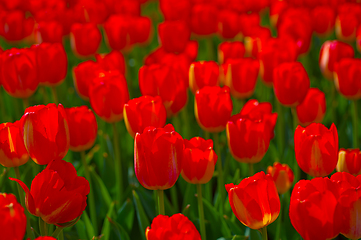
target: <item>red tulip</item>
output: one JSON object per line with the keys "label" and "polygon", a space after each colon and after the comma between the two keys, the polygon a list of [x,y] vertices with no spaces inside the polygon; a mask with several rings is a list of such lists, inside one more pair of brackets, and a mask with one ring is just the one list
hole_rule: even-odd
{"label": "red tulip", "polygon": [[245,48],[242,42],[236,41],[234,42],[223,42],[219,45],[218,50],[218,62],[221,64],[225,63],[228,59],[236,59],[243,58],[245,53]]}
{"label": "red tulip", "polygon": [[129,99],[129,94],[126,80],[120,72],[116,71],[112,71],[110,72],[104,72],[99,75],[99,77],[95,78],[89,88],[89,95],[90,103],[95,113],[101,118],[105,121],[111,123],[119,121],[123,119],[123,109],[124,105]]}
{"label": "red tulip", "polygon": [[356,176],[361,174],[361,153],[360,149],[347,149],[341,148],[339,151],[338,156],[338,160],[337,164],[336,169],[339,172],[346,172]]}
{"label": "red tulip", "polygon": [[141,1],[125,0],[121,1],[113,1],[114,6],[109,6],[107,7],[111,10],[114,10],[114,13],[119,14],[130,16],[140,16],[141,14]]}
{"label": "red tulip", "polygon": [[159,2],[160,8],[163,14],[166,21],[171,20],[171,21],[176,20],[184,20],[187,22],[189,21],[191,8],[192,5],[190,0],[160,0]]}
{"label": "red tulip", "polygon": [[187,43],[189,40],[191,32],[186,22],[184,21],[167,21],[160,23],[158,26],[158,31],[160,42],[164,49],[168,52],[178,53],[183,52],[186,47]]}
{"label": "red tulip", "polygon": [[14,48],[3,52],[1,56],[1,62],[0,66],[1,80],[3,86],[6,92],[10,95],[17,98],[27,98],[31,96],[35,92],[37,88],[39,83],[37,70],[36,65],[36,56],[33,50],[28,48],[18,49]]}
{"label": "red tulip", "polygon": [[239,16],[238,16],[237,12],[231,10],[225,9],[220,11],[219,10],[218,19],[218,31],[222,37],[227,39],[236,37],[240,32],[240,27],[238,21]]}
{"label": "red tulip", "polygon": [[361,6],[357,3],[344,3],[338,7],[338,14],[336,18],[335,26],[335,30],[337,38],[343,41],[353,41],[355,40],[357,27],[361,24]]}
{"label": "red tulip", "polygon": [[322,36],[326,36],[330,34],[332,31],[334,27],[335,23],[335,12],[333,8],[329,6],[323,5],[319,6],[318,6],[311,10],[311,14],[312,20],[313,30],[318,34]]}
{"label": "red tulip", "polygon": [[30,192],[28,187],[20,180],[12,178],[9,179],[18,182],[25,192],[26,196],[26,206],[29,212],[34,215],[41,218],[45,222],[49,224],[54,224],[58,226],[66,226],[68,222],[80,217],[86,206],[87,196],[90,190],[88,181],[85,178],[77,176],[76,170],[72,164],[59,159],[50,162],[47,167],[34,178],[32,182]]}
{"label": "red tulip", "polygon": [[0,15],[0,35],[4,37],[6,40],[11,41],[19,41],[27,37],[32,33],[34,26],[34,19],[31,17],[27,17],[25,16],[25,12],[19,10],[7,11],[2,10],[1,14]]}
{"label": "red tulip", "polygon": [[77,15],[79,23],[80,22],[90,22],[96,24],[100,24],[104,22],[108,16],[109,15],[108,10],[105,3],[103,1],[89,0],[77,0],[75,6],[71,8],[73,9],[75,15]]}
{"label": "red tulip", "polygon": [[145,234],[147,240],[176,240],[180,239],[189,240],[201,240],[201,236],[192,222],[185,216],[180,213],[172,215],[171,217],[159,215],[153,219],[151,227],[147,227]]}
{"label": "red tulip", "polygon": [[183,157],[183,150],[184,146],[182,137],[175,131],[172,125],[168,124],[163,128],[148,127],[141,133],[136,133],[134,145],[134,165],[136,176],[141,185],[146,188],[152,190],[163,190],[171,188],[173,186],[180,175]]}
{"label": "red tulip", "polygon": [[196,4],[192,7],[191,14],[191,31],[198,35],[209,35],[217,32],[218,24],[217,18],[218,12],[217,8],[213,4],[204,3],[200,4]]}
{"label": "red tulip", "polygon": [[20,166],[24,164],[28,161],[29,157],[28,153],[24,145],[24,142],[21,133],[21,129],[20,122],[16,121],[15,123],[4,123],[0,124],[0,164],[5,167],[16,167]]}
{"label": "red tulip", "polygon": [[144,96],[129,100],[124,106],[123,115],[124,113],[125,124],[129,134],[134,138],[134,137],[137,132],[142,133],[146,127],[152,126],[158,128],[164,127],[166,120],[166,110],[162,102],[161,97],[157,96],[154,97],[150,96]]}
{"label": "red tulip", "polygon": [[22,240],[24,237],[26,228],[26,224],[27,220],[24,212],[24,208],[17,202],[16,197],[12,194],[0,193],[0,216],[1,214],[0,223],[1,239]]}
{"label": "red tulip", "polygon": [[25,114],[21,118],[22,125],[22,129],[21,129],[24,141],[24,144],[29,154],[33,161],[40,165],[45,165],[55,159],[62,159],[68,152],[70,142],[69,135],[69,130],[66,115],[64,108],[61,104],[57,105],[52,103],[47,105],[40,105],[29,107],[25,110]]}
{"label": "red tulip", "polygon": [[342,95],[348,99],[354,100],[361,99],[361,60],[352,58],[344,58],[334,65],[335,66],[334,71],[334,79],[336,88]]}
{"label": "red tulip", "polygon": [[331,182],[328,178],[315,178],[311,180],[301,180],[294,186],[290,201],[289,217],[293,226],[303,239],[307,240],[311,240],[315,239],[320,240],[332,239],[338,235],[341,229],[342,215],[342,211],[338,201],[339,195],[339,189],[336,183]]}
{"label": "red tulip", "polygon": [[227,122],[231,116],[232,111],[233,107],[232,101],[230,95],[230,91],[229,87],[225,86],[224,87],[214,86],[215,87],[206,86],[196,92],[195,99],[195,113],[196,119],[200,127],[206,131],[211,132],[220,132],[224,130],[226,126]]}
{"label": "red tulip", "polygon": [[210,181],[213,176],[215,165],[217,161],[218,157],[213,149],[213,141],[209,139],[207,140],[200,137],[195,137],[189,140],[184,139],[184,144],[185,146],[183,158],[181,176],[188,182],[194,184],[205,184]]}
{"label": "red tulip", "polygon": [[291,169],[287,164],[280,164],[279,162],[275,162],[272,166],[268,166],[267,170],[267,174],[271,175],[276,185],[277,190],[279,194],[283,194],[287,192],[291,187],[293,185],[294,177],[293,171]]}
{"label": "red tulip", "polygon": [[273,137],[273,133],[277,118],[277,113],[272,113],[272,105],[269,103],[260,103],[256,100],[249,100],[244,106],[239,114],[237,114],[231,117],[227,124],[227,138],[230,151],[233,157],[239,162],[254,163],[260,162],[268,149],[270,141]]}
{"label": "red tulip", "polygon": [[259,27],[260,25],[260,15],[257,13],[244,13],[240,15],[239,18],[238,22],[240,26],[240,30],[244,37],[245,36],[250,36],[253,31],[253,29]]}
{"label": "red tulip", "polygon": [[321,177],[326,176],[332,172],[335,168],[337,163],[338,147],[338,135],[337,130],[334,124],[328,130],[324,125],[317,123],[313,123],[305,128],[298,126],[295,131],[294,137],[295,147],[295,154],[298,164],[303,171],[308,174],[314,177]]}
{"label": "red tulip", "polygon": [[297,115],[298,120],[300,124],[301,125],[305,127],[312,123],[321,123],[325,115],[326,109],[326,100],[325,95],[323,92],[316,88],[310,88],[307,93],[306,97],[304,99],[301,104],[300,104],[296,107]]}
{"label": "red tulip", "polygon": [[[94,23],[85,23],[87,24],[74,23],[71,27],[71,32],[70,36],[72,49],[75,54],[82,56],[87,56],[92,55],[96,53],[100,45],[101,39],[101,33],[100,31]],[[91,41],[88,40],[91,39]]]}
{"label": "red tulip", "polygon": [[219,84],[219,69],[218,64],[214,61],[200,61],[198,62],[194,62],[190,65],[189,72],[189,85],[191,90],[194,94],[200,89],[201,89],[206,86],[218,86]]}
{"label": "red tulip", "polygon": [[73,68],[73,79],[75,88],[78,94],[81,98],[85,100],[89,100],[89,88],[95,78],[96,79],[101,73],[101,66],[97,63],[91,60],[90,60],[83,62]]}
{"label": "red tulip", "polygon": [[63,38],[64,34],[63,26],[60,22],[56,21],[41,21],[36,24],[34,32],[35,38],[37,43],[44,43],[42,42],[51,43],[62,43]]}
{"label": "red tulip", "polygon": [[259,172],[251,177],[243,179],[238,185],[230,184],[226,184],[225,186],[228,193],[229,201],[233,212],[241,223],[252,229],[260,229],[270,224],[276,220],[280,212],[280,201],[275,184],[272,178],[268,173],[266,176],[264,172]]}
{"label": "red tulip", "polygon": [[67,120],[69,128],[70,142],[70,149],[73,151],[84,151],[89,149],[93,146],[97,136],[97,132],[98,128],[95,116],[93,112],[85,106],[80,106],[82,107],[78,107],[64,108],[67,116]]}
{"label": "red tulip", "polygon": [[110,53],[106,54],[97,54],[95,55],[96,59],[97,62],[102,69],[106,71],[118,71],[124,75],[125,75],[126,69],[126,65],[124,57],[122,53],[118,51],[114,50],[113,49]]}
{"label": "red tulip", "polygon": [[246,51],[246,55],[254,58],[258,58],[258,54],[261,50],[261,46],[263,46],[267,40],[271,38],[271,32],[269,28],[260,26],[258,26],[254,28],[253,27],[252,31],[249,36],[245,36],[244,40],[245,44]]}

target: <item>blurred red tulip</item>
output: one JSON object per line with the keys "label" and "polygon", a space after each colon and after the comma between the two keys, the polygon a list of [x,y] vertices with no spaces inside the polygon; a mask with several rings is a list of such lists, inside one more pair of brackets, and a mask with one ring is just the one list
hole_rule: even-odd
{"label": "blurred red tulip", "polygon": [[355,40],[356,36],[357,27],[361,24],[361,6],[357,3],[344,3],[339,6],[338,10],[338,14],[336,18],[335,26],[335,30],[337,38],[343,41],[347,41],[350,42]]}
{"label": "blurred red tulip", "polygon": [[198,35],[209,35],[217,32],[218,26],[218,9],[214,5],[207,2],[207,3],[193,5],[191,12],[191,31]]}
{"label": "blurred red tulip", "polygon": [[140,16],[141,14],[141,1],[127,0],[123,0],[121,1],[113,1],[113,3],[114,5],[110,7],[110,10],[117,14],[120,14],[130,16]]}
{"label": "blurred red tulip", "polygon": [[214,61],[197,61],[199,62],[194,62],[190,65],[189,72],[189,84],[190,88],[194,95],[199,89],[201,89],[206,86],[218,86],[219,84],[219,68],[218,64]]}
{"label": "blurred red tulip", "polygon": [[185,21],[181,21],[177,20],[179,21],[167,21],[163,22],[158,25],[158,29],[159,39],[162,46],[164,47],[165,51],[169,52],[178,53],[183,52],[189,40],[191,32],[186,22]]}
{"label": "blurred red tulip", "polygon": [[58,226],[66,226],[81,215],[87,205],[86,200],[90,189],[88,181],[83,177],[79,177],[73,165],[63,160],[52,160],[43,171],[36,175],[32,182],[30,192],[28,187],[20,180],[12,178],[9,179],[18,182],[25,192],[26,196],[26,206],[29,212],[34,215],[41,218],[45,222],[49,224],[54,224]]}
{"label": "blurred red tulip", "polygon": [[241,223],[252,229],[260,229],[270,224],[276,220],[280,212],[280,201],[275,184],[271,176],[263,172],[259,172],[252,176],[244,179],[238,185],[234,185],[233,183],[225,185],[228,195],[230,204],[233,212]]}
{"label": "blurred red tulip", "polygon": [[144,96],[129,100],[124,106],[123,112],[124,116],[125,124],[129,134],[134,138],[134,137],[137,132],[142,133],[146,127],[152,126],[158,128],[164,127],[166,120],[167,115],[166,114],[166,110],[163,104],[160,96],[154,96],[156,97],[148,96]]}
{"label": "blurred red tulip", "polygon": [[18,41],[22,40],[26,37],[30,36],[33,31],[34,25],[34,19],[31,17],[26,17],[25,12],[18,10],[8,11],[4,11],[2,10],[0,14],[0,35],[4,37],[6,40],[11,41]]}
{"label": "blurred red tulip", "polygon": [[313,30],[318,34],[322,36],[326,36],[332,33],[333,28],[334,30],[335,22],[335,12],[333,8],[329,6],[325,5],[320,5],[322,6],[318,6],[311,10],[311,14],[312,20]]}
{"label": "blurred red tulip", "polygon": [[268,39],[271,38],[271,32],[269,28],[261,26],[259,26],[254,28],[253,27],[252,31],[249,36],[245,36],[244,41],[245,43],[246,55],[254,58],[258,58],[258,54],[261,50],[261,46],[263,46]]}
{"label": "blurred red tulip", "polygon": [[273,27],[276,27],[278,22],[279,16],[287,10],[289,6],[289,1],[271,1],[270,12],[270,22]]}
{"label": "blurred red tulip", "polygon": [[323,92],[316,88],[310,88],[301,104],[300,104],[296,107],[297,115],[298,120],[300,124],[301,125],[305,127],[312,123],[321,123],[325,115],[326,109],[326,100],[325,95]]}
{"label": "blurred red tulip", "polygon": [[236,42],[223,42],[219,45],[218,50],[218,60],[219,64],[223,64],[224,63],[229,59],[239,59],[244,57],[245,52],[245,48],[242,42],[238,41],[234,41]]}
{"label": "blurred red tulip", "polygon": [[191,0],[159,0],[160,8],[163,14],[166,21],[183,20],[187,22],[189,21],[191,8]]}
{"label": "blurred red tulip", "polygon": [[91,0],[77,0],[75,5],[71,9],[76,13],[74,14],[78,16],[78,21],[84,23],[88,22],[96,24],[100,24],[104,22],[108,16],[109,14],[106,5],[103,1]]}
{"label": "blurred red tulip", "polygon": [[267,174],[271,175],[276,185],[277,190],[279,194],[283,194],[287,192],[291,187],[293,185],[294,177],[293,171],[291,169],[287,164],[280,164],[279,162],[275,162],[272,166],[268,166],[267,170]]}
{"label": "blurred red tulip", "polygon": [[237,12],[231,10],[225,9],[218,12],[218,31],[223,38],[230,39],[236,37],[240,32],[240,27],[238,23],[238,19],[239,17],[237,13]]}
{"label": "blurred red tulip", "polygon": [[361,174],[361,153],[360,149],[346,149],[342,148],[339,150],[338,157],[338,161],[336,166],[336,170],[339,172],[346,172],[352,174],[352,175],[357,176]]}
{"label": "blurred red tulip", "polygon": [[259,27],[260,25],[260,15],[257,13],[244,13],[239,16],[238,23],[240,26],[240,30],[244,37],[245,36],[250,36],[253,31],[253,29]]}
{"label": "blurred red tulip", "polygon": [[[88,23],[82,24],[78,23],[74,23],[71,27],[71,32],[70,37],[72,49],[74,53],[80,56],[87,56],[92,55],[96,53],[100,45],[101,39],[101,33],[100,31],[94,23]],[[91,39],[91,41],[88,40]]]}
{"label": "blurred red tulip", "polygon": [[62,43],[63,35],[64,37],[63,25],[57,21],[42,21],[37,23],[35,27],[35,33],[34,31],[36,41],[37,43],[41,43],[45,42],[50,43]]}
{"label": "blurred red tulip", "polygon": [[101,68],[98,63],[95,62],[91,60],[90,60],[83,62],[73,68],[73,80],[75,88],[78,94],[81,98],[85,100],[89,100],[89,88],[93,81],[95,79],[102,73]]}
{"label": "blurred red tulip", "polygon": [[175,131],[172,125],[168,124],[163,128],[148,127],[141,133],[136,133],[134,145],[134,165],[136,176],[141,185],[146,188],[152,190],[163,190],[171,188],[175,183],[180,175],[183,157],[183,152],[184,146],[182,137]]}
{"label": "blurred red tulip", "polygon": [[335,168],[337,163],[338,147],[338,135],[337,130],[334,124],[328,130],[324,125],[317,123],[313,123],[305,128],[298,126],[295,131],[294,137],[295,149],[295,154],[297,162],[300,168],[306,173],[314,177],[321,177],[326,176],[332,172]]}
{"label": "blurred red tulip", "polygon": [[249,100],[244,106],[239,114],[233,115],[227,123],[227,138],[230,151],[233,157],[239,162],[252,163],[256,163],[262,160],[262,159],[269,147],[270,141],[273,137],[274,133],[273,133],[277,118],[277,113],[272,113],[272,106],[269,102],[260,103],[256,100]]}
{"label": "blurred red tulip", "polygon": [[334,71],[334,79],[337,90],[346,98],[352,100],[356,100],[361,98],[361,59],[351,58],[343,58],[338,62],[333,66],[335,66]]}
{"label": "blurred red tulip", "polygon": [[24,213],[24,208],[17,202],[16,197],[12,194],[0,193],[0,216],[1,214],[0,223],[1,239],[21,240],[24,238],[26,227],[26,223],[27,221],[26,216]]}
{"label": "blurred red tulip", "polygon": [[126,65],[124,57],[122,53],[116,50],[112,50],[110,53],[106,54],[97,54],[95,55],[96,59],[97,62],[102,69],[106,71],[118,71],[124,75],[125,75],[126,69]]}

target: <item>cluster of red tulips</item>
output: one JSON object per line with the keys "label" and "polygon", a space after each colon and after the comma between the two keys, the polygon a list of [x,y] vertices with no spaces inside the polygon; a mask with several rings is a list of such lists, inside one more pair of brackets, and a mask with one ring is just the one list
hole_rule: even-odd
{"label": "cluster of red tulips", "polygon": [[[222,239],[289,239],[322,240],[338,238],[361,239],[361,194],[361,161],[358,104],[361,94],[361,5],[360,0],[244,0],[158,0],[28,0],[0,1],[0,73],[0,153],[0,239],[8,240],[95,239],[191,240]],[[24,108],[18,106],[21,98]]]}

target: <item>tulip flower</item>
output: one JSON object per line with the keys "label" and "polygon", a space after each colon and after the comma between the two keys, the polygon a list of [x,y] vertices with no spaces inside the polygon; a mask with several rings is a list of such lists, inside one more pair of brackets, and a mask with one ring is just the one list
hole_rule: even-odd
{"label": "tulip flower", "polygon": [[295,154],[297,162],[300,168],[306,173],[314,177],[319,177],[326,176],[332,172],[335,168],[337,163],[338,153],[338,135],[337,130],[334,124],[328,130],[324,125],[317,123],[313,123],[305,128],[298,126],[295,131],[294,137],[295,147]]}
{"label": "tulip flower", "polygon": [[326,110],[326,100],[325,95],[323,92],[316,88],[310,88],[301,104],[299,104],[296,108],[298,121],[301,125],[305,127],[312,123],[321,123],[324,117]]}
{"label": "tulip flower", "polygon": [[355,176],[358,176],[361,172],[361,153],[360,149],[346,149],[342,148],[339,150],[338,157],[338,161],[336,166],[336,170],[339,172],[346,172],[351,174]]}
{"label": "tulip flower", "polygon": [[65,108],[65,113],[66,113],[69,130],[70,142],[70,149],[77,152],[84,151],[89,149],[93,146],[97,136],[97,128],[98,130],[96,119],[94,113],[89,109],[85,106],[80,106],[82,107],[77,107]]}
{"label": "tulip flower", "polygon": [[258,54],[261,50],[261,47],[265,45],[267,40],[271,38],[271,32],[269,28],[261,26],[256,26],[258,27],[253,28],[251,32],[250,31],[249,36],[245,36],[244,41],[245,43],[246,55],[258,59]]}
{"label": "tulip flower", "polygon": [[24,212],[24,208],[17,202],[16,197],[12,194],[0,193],[0,214],[1,216],[0,220],[0,224],[1,238],[5,239],[20,240],[24,238],[26,228],[26,224],[27,220]]}
{"label": "tulip flower", "polygon": [[186,47],[187,43],[189,40],[191,32],[186,22],[182,21],[166,21],[161,23],[160,23],[158,27],[158,31],[160,42],[164,49],[168,52],[178,53],[183,52]]}
{"label": "tulip flower", "polygon": [[214,61],[201,61],[197,62],[193,62],[190,66],[189,71],[189,85],[191,90],[194,94],[200,89],[206,86],[218,86],[219,84],[219,69],[218,64]]}
{"label": "tulip flower", "polygon": [[218,60],[219,64],[223,64],[224,63],[229,59],[236,59],[243,58],[245,53],[245,48],[242,42],[238,41],[234,41],[236,42],[223,42],[219,45],[218,50]]}
{"label": "tulip flower", "polygon": [[89,100],[89,89],[90,85],[92,85],[93,80],[96,79],[101,71],[101,66],[97,63],[93,61],[89,60],[84,62],[83,62],[73,68],[73,80],[75,88],[78,94],[81,98],[85,100]]}
{"label": "tulip flower", "polygon": [[230,204],[233,212],[241,223],[252,229],[260,229],[267,226],[276,220],[280,211],[280,201],[275,184],[271,176],[263,172],[259,172],[252,176],[244,179],[238,185],[230,184],[226,184],[225,186],[227,190]]}
{"label": "tulip flower", "polygon": [[272,166],[268,166],[267,170],[267,174],[271,175],[276,185],[277,190],[279,194],[283,194],[287,192],[293,184],[294,176],[293,172],[290,167],[286,164],[280,164],[279,162],[275,162]]}
{"label": "tulip flower", "polygon": [[153,219],[152,223],[150,227],[148,226],[145,233],[147,240],[167,240],[176,239],[197,240],[201,240],[201,236],[194,225],[187,217],[180,213],[171,216],[171,217],[163,215],[159,215]]}
{"label": "tulip flower", "polygon": [[21,133],[21,129],[20,122],[16,121],[15,123],[4,123],[0,124],[0,164],[5,167],[16,167],[20,166],[24,164],[28,161],[29,157],[28,153],[24,145],[24,142]]}
{"label": "tulip flower", "polygon": [[355,3],[342,3],[338,8],[338,14],[336,18],[335,25],[335,31],[337,38],[343,41],[346,41],[350,42],[355,40],[357,28],[360,25],[361,21],[360,14],[361,16],[361,7],[359,4]]}
{"label": "tulip flower", "polygon": [[20,10],[6,11],[3,8],[2,13],[2,17],[0,25],[1,30],[0,31],[0,35],[2,35],[6,40],[11,41],[19,41],[27,37],[32,33],[34,26],[34,21],[33,17],[26,17],[25,12]]}
{"label": "tulip flower", "polygon": [[307,93],[310,86],[310,81],[307,73],[303,66],[301,62],[290,62],[286,63],[283,63],[279,65],[274,69],[273,84],[275,94],[279,102],[284,105],[288,107],[295,107],[301,103],[305,98]]}
{"label": "tulip flower", "polygon": [[290,201],[289,216],[293,226],[303,239],[308,240],[316,239],[321,240],[332,239],[338,235],[341,229],[342,219],[343,212],[342,212],[341,207],[338,201],[339,195],[339,189],[338,185],[327,178],[315,178],[311,180],[302,180],[297,183],[296,184],[293,189]]}
{"label": "tulip flower", "polygon": [[122,53],[118,51],[114,50],[113,49],[110,53],[106,54],[97,54],[95,55],[97,62],[101,68],[102,69],[106,71],[118,71],[124,75],[125,75],[126,69],[126,65],[124,57]]}
{"label": "tulip flower", "polygon": [[209,35],[217,32],[218,26],[218,10],[215,5],[209,3],[205,3],[203,4],[197,4],[193,5],[191,12],[191,18],[190,23],[192,32],[193,32],[198,35]]}
{"label": "tulip flower", "polygon": [[240,32],[240,26],[238,22],[239,16],[237,12],[232,10],[226,9],[219,11],[218,20],[218,31],[222,37],[227,39],[231,39],[237,36]]}
{"label": "tulip flower", "polygon": [[26,195],[26,206],[29,212],[34,215],[41,218],[45,222],[49,224],[54,224],[61,227],[67,226],[72,221],[79,217],[80,217],[86,206],[86,202],[89,191],[89,183],[85,178],[77,176],[76,170],[72,164],[59,159],[50,162],[45,169],[41,172],[33,179],[30,190],[21,180],[11,178],[9,179],[18,182],[23,189]]}
{"label": "tulip flower", "polygon": [[[101,39],[101,33],[100,31],[94,23],[85,23],[87,24],[74,23],[71,27],[71,32],[70,36],[71,44],[73,52],[80,56],[87,56],[92,55],[96,53],[100,45]],[[90,42],[89,39],[93,39]]]}
{"label": "tulip flower", "polygon": [[25,114],[21,118],[22,127],[21,130],[24,141],[24,144],[30,156],[34,162],[40,165],[45,165],[56,159],[62,159],[68,152],[70,141],[66,114],[64,108],[61,104],[57,105],[52,103],[47,105],[40,105],[29,107],[25,110]]}
{"label": "tulip flower", "polygon": [[322,6],[317,6],[311,10],[311,14],[313,29],[318,35],[325,36],[329,35],[332,31],[334,27],[335,23],[335,13],[334,9],[330,6],[324,5],[320,5]]}
{"label": "tulip flower", "polygon": [[360,76],[361,66],[361,60],[353,58],[342,58],[339,62],[335,64],[334,73],[334,79],[337,90],[346,98],[352,100],[356,100],[361,98],[361,80]]}
{"label": "tulip flower", "polygon": [[271,3],[270,10],[270,18],[271,26],[276,27],[278,23],[278,20],[280,16],[281,15],[288,9],[289,5],[289,3],[285,1],[275,1]]}
{"label": "tulip flower", "polygon": [[273,137],[273,133],[277,118],[277,113],[272,113],[272,105],[269,103],[260,103],[256,100],[250,100],[245,104],[240,113],[231,117],[227,124],[227,138],[230,151],[233,157],[239,162],[252,163],[257,163],[262,159],[269,147],[270,141]]}
{"label": "tulip flower", "polygon": [[171,20],[184,20],[187,22],[189,22],[191,7],[192,6],[191,1],[187,0],[160,0],[159,3],[160,9],[163,14],[164,18],[166,21]]}
{"label": "tulip flower", "polygon": [[162,102],[161,97],[157,96],[156,97],[148,96],[144,96],[129,100],[124,106],[123,114],[125,120],[125,124],[129,134],[134,138],[135,134],[139,132],[139,134],[143,132],[145,128],[150,126],[158,128],[164,127],[166,120],[166,110]]}
{"label": "tulip flower", "polygon": [[44,43],[42,42],[49,43],[62,43],[62,41],[64,34],[63,26],[60,22],[56,21],[41,21],[37,23],[35,27],[35,38],[37,43]]}

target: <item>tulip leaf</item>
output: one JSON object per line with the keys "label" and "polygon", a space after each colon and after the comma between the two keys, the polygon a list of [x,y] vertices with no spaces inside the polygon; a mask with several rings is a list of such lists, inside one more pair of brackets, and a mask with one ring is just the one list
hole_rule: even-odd
{"label": "tulip leaf", "polygon": [[226,222],[225,223],[225,218],[224,220],[223,216],[220,216],[221,226],[221,231],[223,236],[230,236],[232,235],[230,230]]}
{"label": "tulip leaf", "polygon": [[113,225],[111,225],[114,232],[117,237],[117,239],[124,240],[130,240],[130,238],[127,232],[126,231],[121,225],[109,218],[108,217],[109,222]]}
{"label": "tulip leaf", "polygon": [[80,219],[75,226],[78,236],[81,239],[90,239],[93,237],[88,237],[90,236],[86,233],[87,229],[89,231],[85,226],[84,222]]}
{"label": "tulip leaf", "polygon": [[[224,219],[225,221],[229,227],[232,233],[238,235],[243,235],[244,233],[243,228],[236,223],[234,222],[226,216],[224,216]],[[239,222],[238,219],[237,221]]]}
{"label": "tulip leaf", "polygon": [[106,206],[110,206],[111,202],[112,204],[112,199],[105,185],[99,176],[95,171],[90,171],[92,175],[93,179],[93,184],[98,185],[95,187],[94,185],[93,189],[99,189],[101,193],[101,195],[106,204]]}
{"label": "tulip leaf", "polygon": [[89,218],[87,213],[86,212],[85,210],[82,215],[82,218],[85,226],[87,230],[88,236],[90,239],[94,236],[95,236],[94,230],[94,226],[92,226],[92,224]]}
{"label": "tulip leaf", "polygon": [[144,211],[144,209],[142,205],[138,195],[134,189],[133,191],[133,198],[135,203],[135,207],[137,211],[137,217],[141,234],[142,234],[142,238],[145,239],[145,231],[148,226],[150,226],[149,220],[148,219]]}
{"label": "tulip leaf", "polygon": [[101,233],[103,236],[102,240],[109,240],[110,234],[110,229],[111,231],[110,224],[111,217],[113,210],[115,204],[112,202],[109,207],[109,209],[107,213],[106,217],[104,221],[103,226]]}
{"label": "tulip leaf", "polygon": [[135,211],[134,206],[131,200],[129,199],[127,199],[122,206],[118,211],[117,218],[116,222],[125,227],[128,233],[129,232],[130,232],[133,226]]}
{"label": "tulip leaf", "polygon": [[[211,233],[213,234],[206,234],[208,235],[216,237],[220,237],[222,236],[220,228],[221,225],[220,218],[218,211],[205,199],[203,199],[204,211],[205,215],[206,229],[211,229]],[[208,224],[210,224],[211,225],[207,227]]]}

